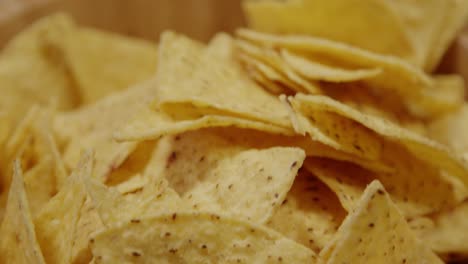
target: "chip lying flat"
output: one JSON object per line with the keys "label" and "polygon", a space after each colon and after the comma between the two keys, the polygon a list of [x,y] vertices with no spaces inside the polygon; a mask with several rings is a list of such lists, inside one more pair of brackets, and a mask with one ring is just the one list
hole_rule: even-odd
{"label": "chip lying flat", "polygon": [[0,259],[2,263],[14,263],[23,264],[36,263],[40,264],[45,263],[39,244],[36,237],[33,221],[29,208],[27,196],[24,187],[20,165],[18,161],[14,164],[14,172],[12,182],[9,193],[7,206],[4,220],[0,227]]}
{"label": "chip lying flat", "polygon": [[172,146],[168,152],[162,175],[168,180],[170,184],[193,209],[230,214],[250,220],[257,223],[265,223],[279,206],[285,198],[305,157],[304,151],[298,148],[284,147],[270,147],[259,149],[251,148],[240,140],[235,131],[223,130],[205,129],[178,135],[172,140]]}
{"label": "chip lying flat", "polygon": [[124,262],[139,263],[151,263],[155,262],[168,263],[313,263],[316,255],[309,249],[288,239],[269,229],[229,217],[216,214],[183,212],[173,211],[173,212],[155,217],[143,219],[137,222],[131,222],[115,226],[96,235],[92,248],[95,263],[120,263]]}
{"label": "chip lying flat", "polygon": [[270,221],[267,222],[267,226],[281,233],[287,237],[310,248],[318,253],[327,243],[333,236],[340,225],[346,214],[333,192],[325,185],[313,176],[308,173],[300,172],[296,178],[294,183],[286,198],[276,210]]}
{"label": "chip lying flat", "polygon": [[348,215],[339,229],[335,237],[320,254],[321,262],[330,264],[337,263],[443,263],[423,242],[417,239],[413,233],[398,209],[393,203],[386,192],[383,186],[377,181],[373,181],[366,189],[359,201],[355,210]]}

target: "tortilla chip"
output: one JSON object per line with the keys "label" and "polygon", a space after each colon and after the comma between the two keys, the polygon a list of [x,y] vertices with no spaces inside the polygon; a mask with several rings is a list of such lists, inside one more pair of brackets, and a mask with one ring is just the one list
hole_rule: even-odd
{"label": "tortilla chip", "polygon": [[358,199],[364,191],[367,184],[376,179],[382,182],[387,188],[392,198],[402,212],[407,217],[413,217],[435,212],[452,207],[460,201],[459,195],[450,181],[445,180],[440,174],[438,170],[431,169],[420,162],[409,157],[407,153],[400,148],[388,146],[386,149],[389,157],[393,157],[392,162],[395,170],[391,172],[373,172],[365,170],[349,163],[339,162],[321,159],[311,159],[305,162],[305,168],[318,177],[335,192],[344,208],[349,212],[353,210]]}
{"label": "tortilla chip", "polygon": [[291,116],[297,120],[291,123],[297,123],[297,129],[299,133],[305,132],[310,136],[313,141],[317,141],[337,150],[364,160],[375,161],[380,160],[382,149],[382,140],[371,131],[360,124],[352,120],[344,118],[331,112],[319,111],[304,111],[298,102],[290,98],[286,101],[291,105],[292,111]]}
{"label": "tortilla chip", "polygon": [[43,160],[38,164],[31,169],[27,171],[24,175],[25,188],[29,198],[30,209],[32,216],[37,216],[37,214],[50,199],[55,195],[57,191],[56,186],[56,179],[53,171],[54,167],[52,159],[48,158]]}
{"label": "tortilla chip", "polygon": [[140,142],[132,152],[128,156],[122,164],[118,167],[112,169],[107,177],[106,181],[106,185],[111,186],[119,185],[132,180],[132,178],[141,175],[146,167],[153,157],[153,153],[158,146],[158,140],[154,140],[152,141],[146,141]]}
{"label": "tortilla chip", "polygon": [[62,65],[54,59],[53,50],[50,50],[45,41],[45,36],[54,32],[61,32],[63,27],[66,27],[69,22],[69,17],[62,14],[57,14],[42,19],[27,28],[13,38],[6,46],[0,54],[0,84],[2,96],[0,99],[0,111],[5,111],[11,118],[14,123],[18,122],[34,103],[45,105],[53,105],[60,109],[70,109],[77,105],[71,81]]}
{"label": "tortilla chip", "polygon": [[442,212],[433,216],[434,221],[434,225],[432,228],[428,228],[422,236],[421,234],[421,239],[425,241],[438,254],[447,260],[468,259],[468,239],[465,234],[467,233],[468,227],[467,221],[466,221],[468,213],[468,201],[465,201],[452,210]]}
{"label": "tortilla chip", "polygon": [[265,263],[275,261],[289,263],[306,263],[315,260],[315,253],[303,246],[283,237],[272,230],[246,222],[225,216],[209,213],[194,213],[174,211],[159,216],[126,223],[122,225],[115,226],[97,235],[92,246],[95,263],[103,263],[130,262],[135,263],[158,262],[186,262],[251,263]]}
{"label": "tortilla chip", "polygon": [[147,79],[154,75],[156,71],[156,64],[157,50],[155,44],[142,40],[89,28],[71,26],[70,29],[62,34],[50,36],[47,40],[48,44],[60,50],[63,62],[71,74],[79,90],[79,95],[82,103],[87,104],[92,103],[114,92],[126,89],[131,86]]}
{"label": "tortilla chip", "polygon": [[274,147],[258,149],[252,149],[248,146],[234,143],[236,141],[241,142],[237,135],[227,130],[214,130],[206,129],[178,135],[172,140],[172,148],[167,153],[165,163],[161,164],[165,168],[162,173],[169,183],[194,210],[221,212],[238,216],[254,222],[261,223],[268,221],[275,209],[279,207],[292,185],[297,172],[300,167],[305,156],[304,151],[298,148]]}
{"label": "tortilla chip", "polygon": [[[280,75],[284,75],[283,82],[288,83],[291,89],[297,92],[302,92],[314,94],[321,93],[321,89],[317,84],[312,81],[308,81],[297,73],[287,64],[283,60],[278,53],[271,49],[265,48],[262,49],[246,41],[238,40],[236,42],[238,49],[242,52],[241,55],[244,55],[252,60],[253,59],[259,61],[257,68],[261,71],[268,71],[268,68],[272,68],[272,70],[276,70]],[[270,75],[273,74],[269,71]]]}
{"label": "tortilla chip", "polygon": [[399,99],[397,102],[408,111],[408,113],[417,117],[427,118],[452,110],[456,105],[447,105],[447,100],[437,97],[432,94],[434,90],[437,86],[437,82],[433,80],[421,70],[400,59],[394,57],[377,54],[341,43],[310,36],[292,35],[287,36],[271,35],[243,29],[237,31],[237,33],[241,38],[256,44],[262,48],[284,48],[307,60],[314,61],[314,58],[320,57],[321,60],[330,61],[337,65],[343,65],[354,68],[378,68],[383,71],[373,78],[362,80],[369,90],[379,96],[396,95]]}
{"label": "tortilla chip", "polygon": [[320,257],[323,263],[341,263],[345,262],[356,263],[417,263],[421,262],[428,263],[443,263],[424,243],[416,238],[397,207],[393,203],[386,192],[383,186],[377,181],[373,181],[366,189],[359,201],[354,211],[348,215],[339,229],[335,237],[325,249],[320,253]]}
{"label": "tortilla chip", "polygon": [[263,87],[268,91],[274,94],[293,94],[292,90],[296,90],[303,91],[302,87],[298,85],[272,67],[252,57],[250,57],[244,54],[240,54],[239,58],[245,65],[247,73],[255,80],[261,84],[263,84]]}
{"label": "tortilla chip", "polygon": [[85,201],[80,210],[78,222],[77,221],[71,250],[71,257],[72,263],[89,263],[92,258],[92,254],[89,246],[91,237],[95,232],[104,228],[103,222],[99,215],[95,204],[93,200],[88,196]]}
{"label": "tortilla chip", "polygon": [[459,178],[466,185],[468,185],[468,172],[467,165],[457,156],[452,153],[445,147],[437,143],[387,121],[370,115],[361,113],[355,109],[323,96],[311,95],[308,96],[299,94],[293,99],[300,106],[302,111],[309,112],[320,111],[336,113],[341,116],[355,121],[359,123],[390,141],[397,142],[406,148],[407,150],[429,166],[444,170],[451,175]]}
{"label": "tortilla chip", "polygon": [[[153,104],[166,112],[177,111],[178,107],[186,105],[194,107],[201,115],[215,113],[266,123],[288,129],[290,125],[286,110],[278,99],[265,91],[254,82],[246,77],[239,65],[233,58],[229,59],[218,55],[216,43],[205,48],[199,47],[199,43],[167,31],[162,36],[159,52],[159,60],[157,73],[158,77],[158,96]],[[172,54],[177,54],[178,58],[174,58]],[[181,80],[180,76],[186,77]]]}
{"label": "tortilla chip", "polygon": [[270,221],[267,222],[267,226],[281,233],[287,237],[313,250],[317,253],[322,249],[333,236],[340,225],[346,214],[333,192],[325,185],[308,173],[300,172],[296,178],[294,184],[279,208],[275,212]]}
{"label": "tortilla chip", "polygon": [[468,136],[465,131],[468,131],[468,105],[466,102],[462,107],[455,111],[432,121],[428,126],[428,133],[431,138],[439,142],[461,154],[465,156],[465,160],[468,160]]}
{"label": "tortilla chip", "polygon": [[77,235],[77,228],[80,216],[80,212],[86,199],[86,194],[84,186],[81,179],[85,177],[90,177],[92,170],[92,154],[86,153],[81,160],[76,169],[68,179],[64,186],[41,210],[35,220],[37,236],[47,262],[50,263],[71,263],[73,251],[72,253],[73,244]]}
{"label": "tortilla chip", "polygon": [[[180,119],[172,117],[158,109],[153,109],[147,108],[140,112],[129,124],[125,125],[114,134],[114,138],[118,141],[147,140],[157,139],[165,135],[171,135],[209,127],[233,127],[246,128],[278,134],[282,134],[289,135],[293,134],[292,130],[258,121],[252,121],[247,119],[222,115],[222,113],[210,115],[198,116],[192,119]],[[182,115],[195,113],[189,108],[181,111]],[[184,109],[179,107],[179,110]]]}
{"label": "tortilla chip", "polygon": [[2,263],[16,263],[20,264],[39,263],[46,263],[37,240],[32,216],[29,210],[28,199],[25,190],[22,173],[19,161],[15,161],[14,171],[10,188],[5,216],[0,228],[0,259]]}
{"label": "tortilla chip", "polygon": [[379,53],[398,56],[413,61],[414,48],[408,35],[396,12],[384,1],[369,0],[365,1],[342,1],[338,0],[324,1],[300,0],[302,1],[245,1],[243,6],[247,16],[248,25],[257,30],[272,33],[290,33],[312,35],[350,44]]}
{"label": "tortilla chip", "polygon": [[317,80],[331,82],[349,82],[362,80],[375,77],[382,72],[379,68],[367,69],[348,69],[333,67],[317,62],[311,60],[307,60],[285,49],[281,49],[281,55],[284,61],[293,69],[300,74],[306,78],[310,80]]}
{"label": "tortilla chip", "polygon": [[86,190],[97,209],[100,218],[105,226],[109,227],[115,224],[128,221],[139,221],[140,218],[158,214],[173,210],[184,208],[179,196],[175,191],[168,187],[167,181],[160,179],[156,182],[149,184],[146,189],[132,195],[123,195],[115,189],[106,186],[93,179],[85,179]]}
{"label": "tortilla chip", "polygon": [[122,143],[116,142],[113,138],[113,133],[121,126],[133,118],[141,109],[145,107],[145,101],[154,94],[153,87],[153,83],[151,80],[144,83],[112,95],[101,100],[93,104],[72,112],[61,113],[56,116],[53,123],[54,131],[61,142],[66,145],[64,153],[64,161],[68,169],[74,168],[82,152],[87,149],[91,148],[95,150],[96,165],[94,176],[100,179],[105,180],[112,170],[116,170],[135,149],[138,143],[134,142],[128,142]]}
{"label": "tortilla chip", "polygon": [[[438,25],[433,41],[430,46],[430,52],[425,64],[425,70],[429,72],[433,71],[438,65],[444,54],[457,35],[466,24],[468,17],[468,4],[466,1],[452,0],[442,2],[445,4],[445,12],[441,12],[440,9],[432,11],[435,13],[441,13],[444,15],[443,22]],[[432,16],[425,16],[425,23],[427,23],[427,18]]]}

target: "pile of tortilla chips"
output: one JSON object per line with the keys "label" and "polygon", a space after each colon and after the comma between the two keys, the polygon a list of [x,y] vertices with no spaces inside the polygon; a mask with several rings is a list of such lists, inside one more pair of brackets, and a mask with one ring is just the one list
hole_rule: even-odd
{"label": "pile of tortilla chips", "polygon": [[0,54],[0,263],[414,263],[432,263],[468,259],[468,117],[463,79],[455,75],[436,75],[431,72],[468,16],[468,3],[456,0],[412,1],[376,0],[325,0],[254,1],[243,2],[250,28],[238,30],[234,36],[219,32],[207,45],[174,32],[164,32],[157,44],[79,26],[68,15],[58,14],[43,18],[13,38]]}

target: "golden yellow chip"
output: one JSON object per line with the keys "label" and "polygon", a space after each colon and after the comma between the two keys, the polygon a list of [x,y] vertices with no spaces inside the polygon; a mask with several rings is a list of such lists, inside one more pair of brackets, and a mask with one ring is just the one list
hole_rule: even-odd
{"label": "golden yellow chip", "polygon": [[448,101],[444,98],[440,98],[433,95],[434,91],[437,87],[438,83],[431,78],[420,69],[402,60],[395,57],[378,54],[365,50],[356,48],[342,43],[315,37],[303,35],[286,35],[286,36],[266,34],[245,29],[240,29],[237,33],[243,39],[251,42],[261,47],[260,49],[283,48],[292,52],[306,60],[314,62],[315,57],[330,61],[337,65],[344,65],[348,67],[369,69],[376,68],[380,69],[381,73],[372,78],[362,80],[368,87],[365,89],[370,89],[378,96],[397,96],[398,100],[394,101],[407,110],[411,114],[418,117],[427,118],[449,111],[461,103],[458,101]]}
{"label": "golden yellow chip", "polygon": [[326,38],[346,43],[384,54],[390,54],[412,60],[415,50],[407,33],[395,10],[390,7],[389,1],[369,0],[363,1],[355,0],[349,1],[333,0],[329,1],[323,0],[316,1],[312,0],[288,1],[245,1],[243,6],[246,13],[249,26],[260,31],[275,33],[292,33],[310,35]]}
{"label": "golden yellow chip", "polygon": [[279,234],[267,228],[233,218],[213,213],[196,213],[180,211],[169,211],[168,213],[149,218],[135,220],[114,226],[96,235],[92,247],[95,263],[111,263],[130,262],[134,263],[161,262],[169,263],[173,261],[202,263],[207,262],[232,263],[265,263],[269,262],[304,263],[315,261],[315,254],[309,249],[295,242],[283,237]]}
{"label": "golden yellow chip", "polygon": [[282,147],[274,147],[255,149],[241,144],[242,140],[242,134],[233,133],[228,130],[214,130],[206,129],[178,135],[171,139],[173,145],[167,151],[165,163],[161,164],[164,168],[161,173],[181,196],[184,201],[195,210],[214,212],[221,212],[234,215],[258,223],[265,223],[279,206],[285,198],[305,157],[304,151],[298,148]]}
{"label": "golden yellow chip", "polygon": [[455,111],[436,119],[429,124],[428,129],[428,133],[431,138],[445,145],[459,153],[464,156],[465,160],[468,160],[468,136],[466,132],[468,129],[468,105],[466,102],[462,107]]}
{"label": "golden yellow chip", "polygon": [[29,210],[28,199],[26,194],[20,165],[19,161],[15,162],[12,183],[10,188],[5,216],[0,227],[0,259],[2,263],[16,263],[20,264],[39,263],[37,264],[45,263],[43,255],[37,239],[32,216]]}
{"label": "golden yellow chip", "polygon": [[442,177],[437,169],[429,168],[417,160],[408,155],[409,154],[396,146],[386,145],[386,152],[388,155],[387,160],[383,161],[393,165],[394,170],[389,172],[374,172],[368,171],[351,164],[336,161],[311,159],[305,162],[305,167],[319,178],[335,192],[343,206],[350,213],[354,208],[358,198],[363,192],[367,184],[376,179],[380,181],[387,187],[392,198],[406,217],[413,217],[435,212],[455,206],[460,200],[459,194],[451,182]]}
{"label": "golden yellow chip", "polygon": [[42,209],[38,214],[34,222],[36,226],[37,237],[43,251],[46,261],[52,263],[68,263],[72,262],[73,253],[72,249],[75,242],[75,238],[79,235],[77,228],[81,210],[86,198],[86,194],[84,186],[82,182],[84,177],[91,177],[92,169],[92,156],[88,152],[82,159],[77,168],[67,180],[64,186]]}
{"label": "golden yellow chip", "polygon": [[49,34],[46,39],[48,45],[57,49],[60,53],[58,59],[62,61],[71,74],[76,86],[80,103],[85,104],[92,103],[114,92],[126,89],[131,86],[152,77],[156,71],[156,62],[157,52],[156,45],[146,41],[132,38],[88,28],[80,27],[75,25],[70,21],[67,28],[58,34]]}
{"label": "golden yellow chip", "polygon": [[277,71],[279,75],[285,75],[281,78],[283,82],[288,84],[291,89],[297,92],[311,93],[312,94],[321,93],[320,87],[313,81],[309,81],[304,78],[292,69],[289,65],[284,62],[281,58],[274,50],[266,49],[262,49],[248,42],[240,40],[242,41],[237,41],[237,45],[238,49],[242,52],[241,54],[252,59],[259,61],[256,65],[259,70],[269,74],[266,76],[278,78],[278,76],[273,76],[273,71]]}
{"label": "golden yellow chip", "polygon": [[298,174],[292,187],[285,199],[267,224],[267,226],[275,230],[313,250],[317,253],[331,240],[346,215],[346,213],[341,206],[334,193],[325,185],[312,175],[303,172]]}
{"label": "golden yellow chip", "polygon": [[145,107],[145,102],[153,95],[152,81],[148,81],[144,83],[112,95],[93,104],[72,112],[61,113],[56,116],[53,124],[55,133],[61,142],[67,144],[64,153],[64,162],[69,169],[74,168],[84,150],[91,148],[95,150],[96,166],[94,175],[98,178],[105,179],[111,171],[119,167],[120,165],[136,147],[137,143],[133,142],[117,143],[113,138],[113,133],[121,126],[134,117],[141,109]]}
{"label": "golden yellow chip", "polygon": [[18,122],[33,104],[37,103],[43,105],[51,105],[55,106],[59,109],[69,109],[77,105],[77,101],[74,95],[71,80],[60,63],[55,60],[54,55],[54,51],[49,48],[45,40],[46,35],[56,32],[61,32],[62,28],[66,26],[68,22],[68,17],[58,14],[40,20],[35,23],[20,33],[6,45],[4,49],[0,54],[0,84],[2,96],[0,98],[0,111],[5,111],[11,118],[14,123]]}
{"label": "golden yellow chip", "polygon": [[327,246],[320,254],[320,259],[325,263],[341,263],[345,262],[356,263],[416,263],[420,262],[427,263],[443,263],[423,242],[417,239],[413,233],[397,207],[391,200],[380,182],[375,181],[367,186],[354,211],[348,215],[338,230],[336,235]]}
{"label": "golden yellow chip", "polygon": [[468,186],[468,171],[467,166],[456,154],[452,153],[445,147],[417,134],[405,129],[385,120],[366,114],[364,114],[353,108],[345,105],[339,102],[323,96],[305,95],[298,95],[292,100],[296,100],[302,110],[307,112],[322,111],[335,113],[341,116],[355,121],[378,134],[391,141],[398,142],[414,155],[424,162],[437,168],[445,170],[450,174],[457,177]]}
{"label": "golden yellow chip", "polygon": [[[251,80],[247,78],[238,65],[233,59],[228,59],[216,53],[218,48],[215,43],[205,48],[190,39],[168,32],[163,34],[159,50],[158,77],[158,96],[154,103],[165,112],[176,111],[178,107],[187,105],[191,106],[201,115],[217,112],[224,115],[262,122],[288,129],[290,125],[286,110],[278,99],[265,91]],[[177,77],[182,75],[186,77],[182,80]],[[178,55],[176,59],[173,54]]]}
{"label": "golden yellow chip", "polygon": [[421,239],[427,242],[433,250],[448,260],[464,260],[468,255],[468,243],[466,233],[468,229],[467,219],[468,211],[468,202],[465,201],[452,210],[442,212],[433,216],[434,222],[434,226],[423,231],[425,232],[421,237]]}

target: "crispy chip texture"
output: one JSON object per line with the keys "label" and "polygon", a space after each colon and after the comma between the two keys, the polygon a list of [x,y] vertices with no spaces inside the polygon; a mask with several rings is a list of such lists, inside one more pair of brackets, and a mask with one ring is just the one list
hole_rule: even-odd
{"label": "crispy chip texture", "polygon": [[333,192],[325,185],[312,175],[302,172],[296,178],[294,184],[285,199],[267,224],[267,226],[275,230],[313,250],[318,253],[328,242],[333,236],[340,225],[346,214]]}
{"label": "crispy chip texture", "polygon": [[92,155],[88,152],[82,159],[77,168],[68,179],[61,191],[50,200],[41,210],[35,220],[36,229],[38,240],[44,253],[44,257],[48,263],[71,263],[73,254],[72,248],[78,233],[77,227],[80,216],[80,212],[86,199],[86,194],[83,182],[83,177],[90,177],[92,169]]}
{"label": "crispy chip texture", "polygon": [[113,227],[96,235],[92,248],[96,263],[112,263],[121,262],[144,263],[159,261],[168,263],[177,262],[204,263],[208,262],[227,263],[264,263],[268,262],[303,263],[315,261],[315,253],[303,246],[283,237],[270,229],[218,214],[182,212],[174,211],[169,213],[158,216],[125,223]]}
{"label": "crispy chip texture", "polygon": [[8,197],[8,202],[4,219],[0,227],[0,259],[2,263],[16,263],[20,264],[35,263],[46,263],[42,254],[42,252],[36,237],[35,229],[31,213],[29,210],[28,200],[23,180],[23,177],[19,161],[16,161],[14,167],[13,178]]}
{"label": "crispy chip texture", "polygon": [[415,237],[399,210],[391,200],[382,185],[377,181],[373,181],[366,189],[359,201],[355,210],[348,215],[339,229],[335,238],[330,243],[319,255],[324,263],[342,263],[347,261],[354,263],[370,262],[375,263],[444,263],[425,245]]}

